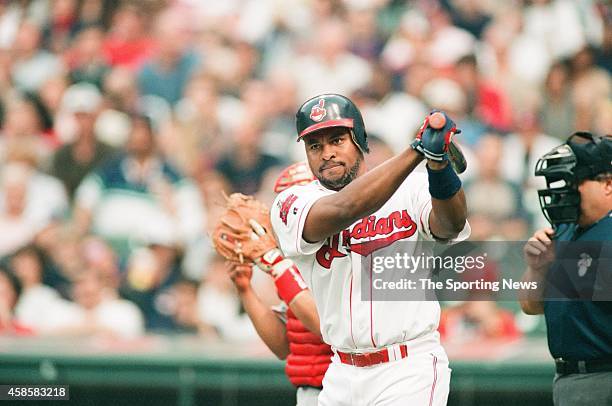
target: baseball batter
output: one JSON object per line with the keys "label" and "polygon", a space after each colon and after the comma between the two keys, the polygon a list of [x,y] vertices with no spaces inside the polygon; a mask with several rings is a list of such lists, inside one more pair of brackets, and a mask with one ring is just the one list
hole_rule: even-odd
{"label": "baseball batter", "polygon": [[[368,172],[363,162],[364,153],[368,153],[367,138],[362,117],[356,106],[346,97],[334,94],[324,94],[306,101],[297,112],[298,140],[304,141],[309,165],[317,180],[306,185],[292,187],[279,194],[271,209],[271,223],[283,253],[294,262],[312,291],[319,312],[322,338],[335,350],[332,362],[324,379],[319,405],[445,405],[448,397],[450,374],[447,357],[439,342],[438,325],[440,309],[437,302],[375,302],[361,296],[361,270],[361,258],[398,241],[436,240],[453,241],[468,238],[470,231],[466,218],[466,203],[459,178],[448,162],[447,154],[453,135],[458,132],[453,122],[443,113],[432,114],[425,121],[412,147]],[[423,159],[427,159],[427,174],[412,172]]]}

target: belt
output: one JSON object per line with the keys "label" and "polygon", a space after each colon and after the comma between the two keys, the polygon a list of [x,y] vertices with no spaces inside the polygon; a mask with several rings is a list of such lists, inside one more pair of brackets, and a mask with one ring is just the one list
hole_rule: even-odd
{"label": "belt", "polygon": [[566,375],[570,374],[583,373],[608,372],[612,372],[612,360],[600,360],[578,361],[569,361],[562,358],[555,358],[556,372],[561,375]]}
{"label": "belt", "polygon": [[358,367],[366,367],[401,359],[406,358],[408,354],[408,348],[406,344],[394,344],[375,352],[363,353],[347,353],[335,350],[340,360],[342,363],[352,365]]}

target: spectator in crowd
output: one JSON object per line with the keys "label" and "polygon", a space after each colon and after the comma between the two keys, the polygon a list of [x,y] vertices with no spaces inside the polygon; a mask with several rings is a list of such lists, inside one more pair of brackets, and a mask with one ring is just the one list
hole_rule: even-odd
{"label": "spectator in crowd", "polygon": [[17,144],[21,142],[29,142],[36,159],[41,162],[47,159],[58,143],[50,129],[49,117],[45,109],[35,96],[29,95],[15,95],[6,103],[4,121],[2,127],[2,137],[0,141],[0,154],[4,155],[5,160],[9,158],[6,155],[12,144]]}
{"label": "spectator in crowd", "polygon": [[[430,37],[431,27],[428,20],[422,11],[417,8],[409,8],[402,13],[398,25],[386,43],[381,55],[381,63],[396,75],[400,76],[409,68],[418,64],[429,63],[426,53],[426,49]],[[420,91],[415,92],[408,92],[414,95],[419,95]],[[426,71],[431,75],[435,73],[431,70]],[[418,79],[415,83],[419,83]]]}
{"label": "spectator in crowd", "polygon": [[130,2],[124,2],[116,11],[114,15],[110,30],[104,42],[103,48],[107,61],[114,67],[118,66],[128,68],[132,70],[137,70],[152,53],[155,45],[147,30],[147,22],[145,16],[145,10],[139,2],[132,1]]}
{"label": "spectator in crowd", "polygon": [[167,12],[162,14],[158,20],[155,28],[156,42],[156,48],[152,58],[144,64],[138,75],[138,82],[141,95],[155,95],[161,97],[172,105],[180,100],[186,85],[199,64],[198,56],[190,49],[190,34],[185,26],[184,15],[174,12]]}
{"label": "spectator in crowd", "polygon": [[75,140],[61,147],[55,154],[52,161],[50,173],[62,181],[72,201],[77,187],[86,175],[115,153],[111,147],[97,140],[94,130],[95,122],[102,102],[102,98],[98,90],[92,84],[76,84],[67,89],[64,95],[62,103],[62,109],[73,117],[75,125]]}
{"label": "spectator in crowd", "polygon": [[19,279],[23,290],[15,310],[16,319],[22,324],[31,328],[38,333],[45,334],[57,329],[70,318],[69,304],[63,299],[55,289],[44,283],[45,276],[50,276],[45,274],[42,254],[36,247],[29,245],[20,249],[11,257],[10,264],[14,273]]}
{"label": "spectator in crowd", "polygon": [[13,252],[17,249],[33,240],[36,234],[39,230],[39,226],[33,218],[28,218],[26,213],[28,181],[27,170],[19,166],[13,165],[6,165],[2,172],[2,179],[1,186],[3,201],[0,205],[2,208],[0,215],[0,228],[2,232],[0,235],[0,257],[7,255]]}
{"label": "spectator in crowd", "polygon": [[[219,91],[217,80],[203,71],[194,75],[189,82],[185,91],[185,97],[175,107],[175,133],[171,135],[172,139],[168,143],[167,153],[184,171],[192,176],[197,176],[202,169],[212,166],[228,146],[229,140],[222,136],[223,126],[221,121],[223,98]],[[176,136],[176,132],[181,135]]]}
{"label": "spectator in crowd", "polygon": [[257,49],[252,45],[244,41],[236,41],[231,44],[234,60],[231,69],[227,69],[223,83],[225,92],[234,95],[238,95],[254,78],[258,76],[258,71],[259,55]]}
{"label": "spectator in crowd", "polygon": [[457,127],[462,130],[462,135],[459,142],[472,147],[477,144],[479,139],[485,133],[486,128],[482,122],[476,117],[469,114],[467,97],[464,91],[461,87],[455,80],[443,78],[435,78],[425,84],[423,87],[421,96],[432,109],[438,109],[446,112],[457,122]]}
{"label": "spectator in crowd", "polygon": [[604,134],[609,133],[609,129],[612,128],[612,100],[608,99],[601,99],[596,107],[596,116],[594,119],[594,132],[598,134]]}
{"label": "spectator in crowd", "polygon": [[[223,194],[228,195],[232,193],[232,186],[226,178],[220,173],[213,170],[209,170],[203,174],[199,187],[202,197],[203,195],[204,206],[207,214],[207,218],[216,219],[224,212]],[[215,221],[209,221],[207,224],[207,233],[211,234],[215,225]]]}
{"label": "spectator in crowd", "polygon": [[281,160],[290,161],[301,159],[301,155],[296,156],[296,152],[300,154],[302,153],[293,137],[295,122],[295,108],[299,103],[297,99],[297,84],[294,78],[285,70],[270,72],[266,81],[264,84],[271,100],[268,107],[268,116],[263,143],[264,152],[273,156]]}
{"label": "spectator in crowd", "polygon": [[83,268],[97,272],[103,283],[109,290],[114,290],[119,288],[121,280],[119,259],[111,246],[102,239],[94,236],[90,236],[81,242],[79,246],[79,251],[76,255],[84,259]]}
{"label": "spectator in crowd", "polygon": [[62,333],[67,334],[92,335],[106,335],[121,338],[136,338],[144,333],[144,321],[141,312],[134,303],[119,298],[117,290],[109,286],[101,273],[92,269],[86,269],[75,280],[73,293],[75,302],[80,306],[81,314],[74,320],[72,325],[66,328]]}
{"label": "spectator in crowd", "polygon": [[576,112],[570,86],[571,85],[570,70],[568,64],[561,61],[552,65],[549,71],[545,82],[542,105],[540,111],[543,132],[559,139],[565,139],[566,135],[575,127]]}
{"label": "spectator in crowd", "polygon": [[110,18],[116,6],[115,1],[101,0],[85,0],[80,3],[78,20],[80,27],[103,26],[107,26]]}
{"label": "spectator in crowd", "polygon": [[460,27],[454,26],[447,11],[441,8],[437,9],[432,7],[428,12],[427,16],[430,22],[431,31],[429,43],[426,50],[426,54],[429,58],[433,67],[441,69],[449,69],[463,57],[470,54],[475,51],[476,38],[467,31]]}
{"label": "spectator in crowd", "polygon": [[364,158],[366,163],[369,168],[373,168],[384,162],[395,155],[395,153],[391,147],[383,140],[375,134],[370,132],[368,135],[368,144],[370,151]]}
{"label": "spectator in crowd", "polygon": [[33,333],[31,329],[23,325],[16,320],[14,316],[14,308],[20,298],[22,288],[18,278],[10,272],[4,268],[0,266],[0,335],[29,335]]}
{"label": "spectator in crowd", "polygon": [[43,44],[46,49],[59,54],[65,50],[74,36],[80,28],[77,11],[78,4],[76,0],[57,0],[50,4],[51,8],[49,18],[42,31]]}
{"label": "spectator in crowd", "polygon": [[[58,75],[47,78],[40,88],[38,93],[42,104],[48,113],[55,118],[60,111],[64,93],[70,84],[69,78],[63,73],[58,74]],[[65,142],[64,138],[60,140],[57,133],[54,137],[58,138],[58,141]]]}
{"label": "spectator in crowd", "polygon": [[[601,100],[610,100],[610,94],[612,94],[612,80],[608,72],[594,64],[594,52],[591,46],[586,46],[574,55],[571,61],[571,67],[573,79],[573,94],[576,111],[576,117],[575,128],[582,130],[587,130],[592,131],[596,116],[595,117],[596,110]],[[609,128],[604,131],[608,132]]]}
{"label": "spectator in crowd", "polygon": [[140,97],[135,73],[124,67],[115,67],[105,76],[103,84],[103,91],[109,104],[110,108],[127,113],[138,110],[138,105]]}
{"label": "spectator in crowd", "polygon": [[24,21],[21,25],[17,33],[13,47],[13,55],[14,64],[12,68],[12,78],[18,89],[26,91],[38,91],[40,87],[48,77],[58,74],[63,68],[60,58],[52,53],[41,49],[40,45],[41,37],[40,29],[32,22],[28,21]]}
{"label": "spectator in crowd", "polygon": [[198,308],[198,298],[199,282],[185,278],[181,278],[171,287],[170,294],[172,298],[172,315],[175,325],[175,331],[181,333],[196,333],[205,336],[216,336],[216,332],[213,327],[203,322]]}
{"label": "spectator in crowd", "polygon": [[[262,125],[260,129],[262,141],[260,144],[262,148],[274,149],[269,146],[264,146],[264,138],[267,127],[272,117],[273,106],[275,102],[272,91],[263,80],[250,80],[243,85],[240,92],[239,97],[242,107],[240,114],[234,120],[233,126],[229,126],[231,132],[243,124],[243,121],[250,122],[256,121]],[[284,154],[275,151],[274,155],[281,159],[285,159]]]}
{"label": "spectator in crowd", "polygon": [[0,4],[0,49],[9,49],[13,43],[18,30],[20,22],[24,14],[23,6],[14,2],[4,2]]}
{"label": "spectator in crowd", "polygon": [[447,10],[454,25],[466,30],[471,33],[474,37],[480,38],[486,26],[490,21],[490,10],[487,9],[487,2],[471,1],[461,1],[443,0],[439,2]]}
{"label": "spectator in crowd", "polygon": [[455,76],[456,80],[462,88],[466,96],[467,110],[469,116],[476,118],[484,124],[492,128],[504,131],[509,129],[512,124],[512,109],[509,98],[505,95],[501,89],[491,83],[486,82],[479,74],[476,56],[471,54],[460,58],[455,67]]}
{"label": "spectator in crowd", "polygon": [[[477,146],[476,155],[477,172],[476,176],[465,183],[464,188],[470,211],[468,218],[472,229],[472,238],[476,241],[483,241],[493,238],[502,238],[503,240],[516,241],[526,237],[529,224],[529,217],[523,207],[522,200],[522,192],[520,186],[503,178],[500,167],[503,151],[503,140],[495,134],[488,134],[481,138]],[[491,200],[494,195],[494,202]]]}
{"label": "spectator in crowd", "polygon": [[70,79],[72,83],[76,83],[85,82],[90,83],[101,89],[105,77],[111,69],[104,57],[102,51],[104,37],[104,33],[100,27],[93,26],[84,29],[78,33],[72,47],[67,53],[67,63]]}
{"label": "spectator in crowd", "polygon": [[[82,242],[80,237],[74,232],[74,228],[70,223],[64,222],[57,222],[47,227],[38,234],[33,242],[36,247],[40,249],[49,260],[52,265],[52,269],[56,270],[58,274],[70,281],[74,280],[86,265],[86,261],[83,254],[80,249]],[[60,294],[64,297],[69,297],[71,293],[71,286],[55,286],[61,290]]]}
{"label": "spectator in crowd", "polygon": [[501,158],[501,172],[507,180],[519,185],[523,191],[523,201],[525,209],[529,212],[533,220],[532,227],[538,228],[544,225],[545,219],[538,206],[537,190],[544,187],[544,179],[534,177],[535,165],[540,156],[551,150],[558,142],[554,137],[541,133],[539,120],[535,108],[531,109],[527,106],[523,108],[514,112],[514,127],[517,131],[507,135],[504,139],[503,147],[504,153]]}
{"label": "spectator in crowd", "polygon": [[298,84],[298,96],[300,100],[305,100],[318,94],[329,92],[349,94],[365,85],[370,80],[371,69],[368,63],[360,57],[348,52],[348,31],[345,23],[337,19],[323,20],[316,28],[312,38],[308,42],[310,53],[297,59],[292,69]]}
{"label": "spectator in crowd", "polygon": [[[248,316],[241,307],[240,301],[231,281],[227,276],[227,266],[223,258],[216,256],[210,264],[208,272],[203,283],[200,287],[198,294],[198,310],[201,318],[206,323],[214,327],[221,337],[226,340],[243,342],[258,340],[257,334]],[[266,298],[277,297],[273,291],[261,296]]]}
{"label": "spectator in crowd", "polygon": [[546,134],[542,133],[538,115],[536,113],[535,109],[531,109],[526,107],[516,111],[514,117],[514,128],[517,130],[505,137],[503,148],[504,152],[501,162],[501,171],[509,180],[524,187],[536,187],[543,184],[537,181],[533,173],[536,161],[544,154],[549,151],[559,143],[556,139]]}
{"label": "spectator in crowd", "polygon": [[217,163],[216,168],[230,183],[233,187],[233,191],[239,191],[245,194],[253,194],[260,188],[263,176],[267,169],[280,165],[279,160],[261,152],[261,137],[262,125],[256,118],[250,117],[245,117],[236,129],[234,133],[234,139],[235,145],[233,150],[229,150],[223,158]]}
{"label": "spectator in crowd", "polygon": [[169,245],[186,247],[203,233],[205,221],[199,194],[193,184],[186,179],[158,153],[154,130],[150,119],[143,115],[133,115],[132,120],[132,129],[126,148],[126,153],[114,158],[89,175],[77,189],[75,204],[75,220],[80,234],[85,235],[89,230],[124,247],[130,242],[156,240],[163,241]]}
{"label": "spectator in crowd", "polygon": [[350,32],[349,48],[352,53],[371,62],[375,62],[381,52],[384,45],[384,40],[380,32],[376,20],[376,10],[372,7],[365,6],[361,8],[355,8],[348,11],[347,19]]}
{"label": "spectator in crowd", "polygon": [[481,66],[484,77],[502,89],[510,98],[513,107],[520,106],[527,101],[532,103],[537,96],[539,86],[547,73],[551,57],[541,39],[525,35],[521,31],[522,18],[521,10],[511,7],[502,7],[498,14],[494,17],[483,33],[482,42],[477,54],[478,60],[482,62]]}
{"label": "spectator in crowd", "polygon": [[422,123],[422,119],[428,112],[427,107],[420,97],[422,86],[431,78],[432,70],[428,64],[414,63],[408,67],[400,79],[402,84],[401,89],[388,94],[378,105],[374,114],[369,115],[367,111],[364,111],[365,118],[380,135],[393,149],[397,153],[405,149],[416,134]]}
{"label": "spectator in crowd", "polygon": [[157,241],[150,241],[147,245],[132,251],[128,260],[126,274],[120,291],[122,296],[134,303],[138,306],[144,317],[146,329],[150,331],[163,332],[170,332],[178,327],[174,315],[176,303],[172,294],[172,287],[181,277],[181,272],[178,266],[177,250],[163,242]]}
{"label": "spectator in crowd", "polygon": [[68,199],[65,188],[58,179],[39,170],[37,165],[39,161],[34,144],[29,140],[21,140],[10,145],[6,157],[6,167],[11,166],[20,167],[27,176],[28,180],[27,210],[29,215],[35,218],[41,228],[50,222],[56,220],[63,220],[67,214],[68,208]]}
{"label": "spectator in crowd", "polygon": [[7,161],[0,171],[1,186],[0,193],[0,222],[3,232],[0,238],[0,256],[9,254],[18,248],[31,242],[41,232],[51,225],[64,220],[68,210],[68,200],[62,184],[56,179],[37,170],[35,166],[36,159],[30,143],[21,141],[12,145],[7,153]]}

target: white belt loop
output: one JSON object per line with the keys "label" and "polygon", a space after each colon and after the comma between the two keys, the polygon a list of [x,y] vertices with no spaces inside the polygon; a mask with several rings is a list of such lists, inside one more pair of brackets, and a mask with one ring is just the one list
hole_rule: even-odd
{"label": "white belt loop", "polygon": [[388,357],[389,361],[393,361],[397,360],[397,357],[396,357],[394,345],[390,345],[392,346],[387,347]]}

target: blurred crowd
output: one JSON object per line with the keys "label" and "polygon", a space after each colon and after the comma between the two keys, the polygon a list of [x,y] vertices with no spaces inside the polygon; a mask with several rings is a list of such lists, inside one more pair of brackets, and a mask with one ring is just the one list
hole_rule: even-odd
{"label": "blurred crowd", "polygon": [[[575,130],[609,133],[612,128],[611,76],[612,8],[607,1],[585,0],[206,0],[13,0],[0,3],[0,332],[46,335],[106,335],[131,338],[147,332],[198,333],[230,340],[252,340],[256,336],[233,290],[224,262],[213,253],[208,234],[222,208],[223,192],[253,194],[269,204],[273,199],[272,184],[285,165],[304,159],[303,146],[295,141],[294,113],[304,100],[321,92],[343,93],[355,101],[363,112],[372,150],[366,161],[373,167],[407,146],[430,108],[447,110],[464,132],[456,138],[467,154],[468,170],[463,176],[474,240],[521,240],[543,223],[535,190],[543,185],[532,175],[536,160]],[[486,305],[467,304],[444,316],[446,334],[465,332],[488,336],[519,334],[506,313]],[[255,273],[255,286],[271,304],[279,301],[267,277]]]}

